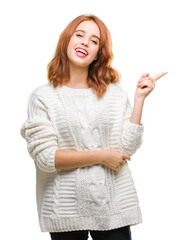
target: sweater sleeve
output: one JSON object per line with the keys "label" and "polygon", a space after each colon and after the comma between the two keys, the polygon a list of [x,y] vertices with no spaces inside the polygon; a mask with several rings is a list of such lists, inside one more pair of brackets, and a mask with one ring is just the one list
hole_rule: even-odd
{"label": "sweater sleeve", "polygon": [[22,137],[26,140],[27,144],[27,148],[28,152],[33,160],[34,160],[36,165],[43,171],[47,172],[51,172],[56,171],[55,164],[55,153],[58,148],[58,138],[52,123],[49,118],[45,104],[42,98],[38,96],[33,92],[29,97],[28,102],[28,106],[27,113],[28,117],[26,121],[22,125],[20,131]]}
{"label": "sweater sleeve", "polygon": [[123,103],[124,110],[124,114],[123,127],[121,138],[122,145],[122,149],[123,153],[124,151],[128,153],[131,156],[136,152],[138,148],[140,148],[142,144],[142,140],[144,128],[144,125],[142,124],[140,125],[130,122],[130,118],[132,113],[132,109],[128,96],[127,92],[124,90],[122,90],[122,95],[121,95]]}

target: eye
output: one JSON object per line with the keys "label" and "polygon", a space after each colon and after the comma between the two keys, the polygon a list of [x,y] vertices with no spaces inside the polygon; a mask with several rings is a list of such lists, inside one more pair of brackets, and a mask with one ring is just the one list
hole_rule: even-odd
{"label": "eye", "polygon": [[80,34],[76,34],[76,36],[81,37],[82,37],[84,36]]}
{"label": "eye", "polygon": [[96,44],[98,43],[94,40],[91,41],[95,44]]}

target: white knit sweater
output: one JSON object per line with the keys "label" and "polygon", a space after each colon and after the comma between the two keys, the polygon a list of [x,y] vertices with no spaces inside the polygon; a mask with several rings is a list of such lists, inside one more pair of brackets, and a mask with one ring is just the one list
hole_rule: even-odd
{"label": "white knit sweater", "polygon": [[36,185],[37,205],[40,228],[42,232],[54,232],[84,230],[108,230],[130,225],[135,225],[142,222],[142,218],[137,193],[128,163],[123,165],[120,170],[116,171],[104,165],[100,164],[79,168],[60,170],[55,169],[55,154],[56,150],[60,149],[68,151],[87,151],[109,149],[128,153],[132,156],[141,145],[144,126],[131,123],[129,120],[131,115],[132,110],[127,93],[119,84],[110,84],[106,92],[102,98],[98,99],[92,88],[84,89],[75,89],[64,86],[55,88],[48,83],[34,89],[30,95],[28,102],[28,117],[22,125],[20,130],[22,136],[27,142],[27,149],[36,166]]}

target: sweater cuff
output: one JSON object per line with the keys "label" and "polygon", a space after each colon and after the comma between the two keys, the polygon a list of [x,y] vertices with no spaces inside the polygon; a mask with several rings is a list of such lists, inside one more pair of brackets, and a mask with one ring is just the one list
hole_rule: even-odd
{"label": "sweater cuff", "polygon": [[43,171],[48,172],[54,172],[58,169],[55,168],[55,158],[56,150],[58,149],[57,147],[53,147],[51,150],[47,149],[43,151],[41,151],[38,155],[37,153],[36,159],[37,157],[37,161],[36,163],[39,168]]}
{"label": "sweater cuff", "polygon": [[142,125],[137,124],[130,122],[130,118],[127,122],[127,127],[132,133],[139,134],[139,135],[143,134],[144,129],[144,125],[145,124],[141,123]]}

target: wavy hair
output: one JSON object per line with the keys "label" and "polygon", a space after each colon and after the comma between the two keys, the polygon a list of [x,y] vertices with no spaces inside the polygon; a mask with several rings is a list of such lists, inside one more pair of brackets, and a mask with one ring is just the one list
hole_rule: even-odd
{"label": "wavy hair", "polygon": [[88,76],[87,80],[88,86],[92,88],[96,93],[99,98],[103,96],[107,89],[107,86],[111,83],[118,83],[120,76],[116,70],[111,67],[111,63],[113,58],[111,37],[109,31],[103,22],[99,18],[94,15],[80,15],[70,22],[68,26],[64,30],[61,34],[57,45],[55,55],[47,66],[48,72],[48,79],[50,83],[55,87],[64,85],[65,83],[69,81],[70,76],[69,61],[67,55],[67,50],[69,42],[78,25],[84,21],[91,21],[95,22],[98,26],[100,31],[100,40],[98,54],[98,58],[91,63],[88,69]]}

